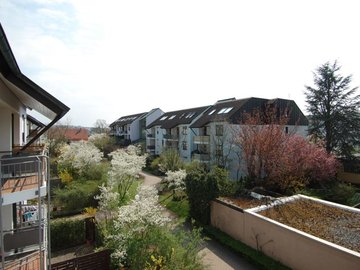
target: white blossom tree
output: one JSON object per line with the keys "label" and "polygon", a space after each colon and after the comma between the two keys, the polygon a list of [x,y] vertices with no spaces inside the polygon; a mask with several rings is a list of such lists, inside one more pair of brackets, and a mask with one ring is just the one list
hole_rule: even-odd
{"label": "white blossom tree", "polygon": [[74,170],[81,176],[87,169],[101,161],[103,157],[103,155],[98,148],[91,143],[81,141],[79,142],[74,142],[69,145],[64,145],[61,149],[61,153],[59,157],[58,163],[60,167],[67,169]]}
{"label": "white blossom tree", "polygon": [[120,265],[126,260],[126,253],[128,242],[137,235],[143,235],[147,233],[147,229],[151,227],[161,227],[165,226],[170,222],[169,218],[164,216],[162,212],[163,208],[158,203],[158,199],[157,190],[151,186],[140,186],[134,200],[132,200],[130,204],[123,206],[119,208],[117,217],[114,221],[114,232],[106,238],[108,242],[115,250],[111,257],[115,258],[118,261]]}
{"label": "white blossom tree", "polygon": [[130,145],[125,149],[120,149],[113,152],[109,154],[112,158],[111,163],[111,169],[109,173],[108,185],[116,189],[119,194],[119,200],[122,201],[124,200],[129,189],[132,184],[139,175],[146,162],[146,155],[141,155],[141,151],[138,147]]}
{"label": "white blossom tree", "polygon": [[169,189],[173,191],[173,194],[174,196],[179,193],[185,191],[185,183],[184,181],[186,177],[186,171],[182,169],[175,171],[168,171],[166,172],[166,176],[164,179],[164,181]]}

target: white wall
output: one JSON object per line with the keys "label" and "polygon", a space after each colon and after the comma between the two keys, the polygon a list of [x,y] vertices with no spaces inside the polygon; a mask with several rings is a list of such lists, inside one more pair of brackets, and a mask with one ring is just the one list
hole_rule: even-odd
{"label": "white wall", "polygon": [[156,109],[156,110],[151,113],[151,114],[146,117],[146,126],[150,125],[153,122],[157,119],[162,115],[165,113],[160,109]]}
{"label": "white wall", "polygon": [[133,121],[130,125],[130,132],[128,131],[129,136],[130,134],[130,139],[132,142],[140,139],[140,124],[139,119],[137,119]]}

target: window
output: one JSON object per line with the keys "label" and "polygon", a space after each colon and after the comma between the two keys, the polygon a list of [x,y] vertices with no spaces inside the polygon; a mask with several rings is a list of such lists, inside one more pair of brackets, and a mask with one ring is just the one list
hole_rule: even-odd
{"label": "window", "polygon": [[182,129],[182,133],[183,135],[187,135],[187,127],[183,127]]}
{"label": "window", "polygon": [[214,110],[210,111],[208,115],[212,115],[216,110],[217,109],[212,109]]}
{"label": "window", "polygon": [[159,120],[162,121],[166,120],[168,116],[164,116]]}
{"label": "window", "polygon": [[234,107],[226,107],[228,108],[223,108],[217,113],[220,114],[226,114],[230,112],[233,108]]}
{"label": "window", "polygon": [[223,156],[223,145],[221,144],[217,144],[216,147],[216,151],[215,155],[219,157]]}
{"label": "window", "polygon": [[285,133],[288,134],[289,133],[289,129],[286,125],[285,129]]}
{"label": "window", "polygon": [[216,125],[216,136],[223,136],[223,125]]}
{"label": "window", "polygon": [[234,107],[228,107],[230,108],[226,108],[226,110],[224,112],[225,114],[230,112],[233,108]]}
{"label": "window", "polygon": [[176,115],[173,115],[169,117],[169,121],[170,120],[174,119]]}
{"label": "window", "polygon": [[188,149],[188,145],[187,141],[183,141],[182,144],[182,148],[183,150],[187,150]]}
{"label": "window", "polygon": [[219,114],[223,114],[225,112],[226,108],[222,108],[218,113]]}
{"label": "window", "polygon": [[186,117],[187,118],[192,118],[195,114],[195,112],[191,112],[187,114]]}

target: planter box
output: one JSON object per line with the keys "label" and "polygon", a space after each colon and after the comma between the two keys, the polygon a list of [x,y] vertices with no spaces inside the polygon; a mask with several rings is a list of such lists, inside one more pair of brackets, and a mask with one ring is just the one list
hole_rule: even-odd
{"label": "planter box", "polygon": [[[348,249],[303,232],[263,216],[256,213],[274,205],[265,205],[249,209],[243,209],[228,203],[218,200],[214,200],[211,205],[211,224],[232,237],[260,251],[293,269],[305,269],[303,270],[320,269],[334,270],[341,269],[354,270],[360,268],[360,253]],[[360,214],[360,210],[316,199],[301,195],[297,195],[292,197],[282,199],[277,203],[285,203],[292,200],[303,199],[315,200],[317,202],[352,211]]]}

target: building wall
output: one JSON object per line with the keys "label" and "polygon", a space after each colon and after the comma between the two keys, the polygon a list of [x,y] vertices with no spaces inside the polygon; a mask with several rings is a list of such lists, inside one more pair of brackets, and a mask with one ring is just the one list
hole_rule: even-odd
{"label": "building wall", "polygon": [[261,251],[267,255],[293,269],[309,270],[326,269],[336,270],[339,269],[359,269],[360,261],[360,253],[343,248],[318,238],[259,215],[252,210],[246,210],[242,211],[233,207],[224,204],[214,200],[211,204],[211,225],[219,229],[234,238],[257,250]]}
{"label": "building wall", "polygon": [[160,126],[156,126],[155,129],[155,153],[156,155],[160,155],[162,153],[163,149],[163,139],[165,132],[165,130],[160,128]]}
{"label": "building wall", "polygon": [[156,110],[146,117],[146,126],[150,125],[152,123],[162,115],[165,113],[160,109],[156,109]]}
{"label": "building wall", "polygon": [[132,142],[140,139],[140,123],[139,119],[135,119],[129,126],[130,126],[130,132],[128,129],[128,134],[130,135],[130,139]]}

